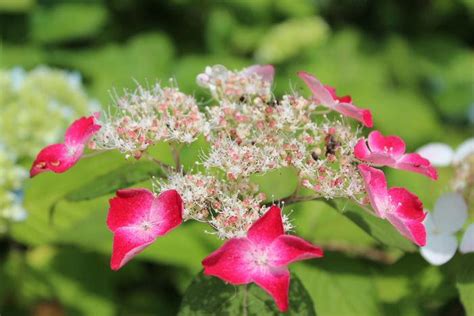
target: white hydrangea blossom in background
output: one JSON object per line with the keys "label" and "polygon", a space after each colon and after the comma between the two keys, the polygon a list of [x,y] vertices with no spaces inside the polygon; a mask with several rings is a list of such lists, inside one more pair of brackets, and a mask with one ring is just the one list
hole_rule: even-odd
{"label": "white hydrangea blossom in background", "polygon": [[474,222],[473,224],[469,225],[467,229],[465,230],[463,238],[460,245],[459,249],[461,253],[467,253],[474,252]]}
{"label": "white hydrangea blossom in background", "polygon": [[15,164],[15,158],[12,154],[8,154],[3,148],[3,146],[0,146],[0,224],[0,233],[6,230],[6,221],[20,221],[26,218],[27,214],[22,205],[22,197],[21,188],[23,181],[27,178],[28,174],[27,170],[24,168]]}
{"label": "white hydrangea blossom in background", "polygon": [[[428,159],[434,165],[441,167],[454,167],[454,176],[451,182],[451,187],[454,192],[444,194],[438,199],[433,212],[429,213],[426,219],[427,237],[427,245],[421,249],[422,256],[429,262],[434,265],[441,265],[449,261],[455,254],[458,247],[458,242],[456,233],[462,229],[468,219],[468,205],[471,205],[474,198],[474,159],[474,138],[471,138],[460,144],[455,151],[449,145],[442,143],[430,143],[418,149],[418,152]],[[474,252],[474,223],[467,227],[463,234],[459,248],[461,253]]]}
{"label": "white hydrangea blossom in background", "polygon": [[21,68],[14,68],[10,70],[0,70],[0,141],[7,151],[14,153],[18,158],[32,159],[40,149],[49,143],[58,142],[72,118],[91,112],[99,110],[98,102],[88,98],[81,84],[80,75],[76,72],[68,72],[43,66],[39,66],[28,72]]}
{"label": "white hydrangea blossom in background", "polygon": [[452,182],[453,191],[454,190],[459,192],[464,191],[466,195],[466,199],[469,201],[474,200],[474,190],[471,189],[474,187],[474,138],[468,139],[458,146],[456,150],[453,150],[449,145],[441,143],[430,143],[418,149],[418,152],[430,160],[431,163],[436,166],[443,167],[452,166],[455,170],[455,175]]}
{"label": "white hydrangea blossom in background", "polygon": [[[429,262],[434,265],[441,265],[449,261],[455,254],[458,247],[458,242],[456,233],[462,229],[468,217],[467,208],[468,208],[464,199],[460,194],[451,192],[442,195],[437,201],[433,211],[428,214],[425,220],[427,235],[427,242],[426,246],[422,247],[420,251],[423,257]],[[469,234],[465,234],[462,243],[468,243]]]}
{"label": "white hydrangea blossom in background", "polygon": [[470,138],[458,146],[455,151],[451,146],[443,143],[430,143],[421,147],[416,151],[429,160],[434,166],[443,167],[447,166],[456,165],[462,162],[468,156],[474,153],[474,138]]}

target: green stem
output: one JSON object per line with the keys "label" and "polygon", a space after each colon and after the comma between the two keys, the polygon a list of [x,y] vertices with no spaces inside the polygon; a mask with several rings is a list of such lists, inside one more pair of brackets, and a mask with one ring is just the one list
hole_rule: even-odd
{"label": "green stem", "polygon": [[181,167],[180,159],[180,155],[182,147],[180,144],[172,143],[170,143],[170,144],[172,151],[173,158],[175,162],[175,167],[177,171],[179,171]]}
{"label": "green stem", "polygon": [[244,316],[248,316],[248,284],[245,284],[243,287],[243,311],[242,315]]}
{"label": "green stem", "polygon": [[145,152],[144,154],[146,158],[160,166],[161,169],[168,175],[172,170],[172,166],[169,165],[155,158],[148,153]]}

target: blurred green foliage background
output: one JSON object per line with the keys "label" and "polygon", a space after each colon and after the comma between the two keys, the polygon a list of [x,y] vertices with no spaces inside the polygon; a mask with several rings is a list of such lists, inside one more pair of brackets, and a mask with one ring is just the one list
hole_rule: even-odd
{"label": "blurred green foliage background", "polygon": [[[385,133],[401,135],[411,151],[433,140],[455,145],[474,134],[474,1],[468,0],[160,0],[0,0],[0,70],[19,66],[27,70],[43,65],[79,72],[90,98],[97,99],[105,109],[110,102],[110,94],[143,83],[175,77],[181,89],[204,101],[208,96],[196,87],[195,77],[208,64],[223,64],[230,68],[239,68],[255,63],[272,63],[277,67],[276,94],[292,89],[307,93],[295,74],[299,69],[314,73],[324,82],[335,86],[341,94],[351,94],[357,105],[372,109],[376,128]],[[8,233],[0,237],[0,315],[176,315],[183,294],[193,275],[200,270],[200,261],[220,243],[214,236],[204,233],[205,227],[195,223],[188,224],[157,242],[118,273],[109,271],[108,263],[112,238],[105,225],[108,196],[77,201],[60,198],[111,170],[118,170],[126,163],[120,155],[111,153],[81,163],[67,174],[58,175],[46,174],[26,183],[24,207],[30,215],[26,221],[12,224]],[[321,261],[294,265],[313,299],[318,315],[463,315],[456,286],[455,273],[458,266],[474,264],[473,256],[457,256],[448,264],[440,268],[429,266],[416,252],[407,254],[381,245],[346,218],[322,204],[313,202],[297,205],[293,214],[297,233],[327,249],[327,256]],[[405,186],[419,195],[429,210],[440,193],[446,190],[451,171],[446,169],[437,183],[400,171],[387,171],[392,186]],[[189,147],[183,160],[192,162],[198,152]],[[268,181],[287,183],[285,174]],[[53,206],[55,210],[54,222],[50,223],[49,212]],[[472,286],[457,282],[458,287]]]}

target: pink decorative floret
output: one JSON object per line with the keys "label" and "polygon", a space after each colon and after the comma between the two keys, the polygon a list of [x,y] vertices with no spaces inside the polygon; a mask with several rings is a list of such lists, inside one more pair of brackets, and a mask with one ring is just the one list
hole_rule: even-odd
{"label": "pink decorative floret", "polygon": [[40,151],[32,165],[30,172],[30,176],[33,177],[40,173],[47,171],[51,171],[55,173],[62,173],[68,170],[78,162],[82,155],[86,145],[90,139],[101,127],[96,121],[99,114],[97,113],[92,116],[87,117],[83,117],[73,122],[66,131],[63,143],[53,144],[46,147]]}
{"label": "pink decorative floret", "polygon": [[404,141],[399,136],[384,136],[380,131],[372,131],[369,135],[367,140],[363,139],[359,140],[354,149],[355,156],[360,160],[372,163],[379,166],[388,166],[397,169],[406,170],[422,174],[428,177],[436,180],[438,176],[436,170],[428,160],[416,153],[405,153],[406,146]]}
{"label": "pink decorative floret", "polygon": [[312,92],[313,96],[313,100],[317,103],[327,107],[332,110],[340,113],[345,116],[350,117],[362,123],[367,127],[373,127],[373,122],[370,110],[359,108],[352,103],[352,98],[349,96],[337,97],[335,88],[324,85],[314,76],[306,72],[300,71],[302,72],[298,72],[298,76],[302,79]]}
{"label": "pink decorative floret", "polygon": [[183,204],[180,195],[174,190],[168,190],[163,192],[157,197],[150,191],[146,189],[125,189],[116,192],[116,196],[110,200],[110,207],[107,219],[107,226],[114,234],[113,250],[111,261],[111,267],[114,271],[119,269],[159,237],[164,235],[182,223]]}
{"label": "pink decorative floret", "polygon": [[363,178],[369,198],[370,202],[378,217],[386,219],[403,235],[419,246],[424,246],[426,243],[426,231],[423,223],[426,213],[423,209],[423,205],[416,195],[403,188],[396,187],[388,189],[386,179],[384,173],[380,170],[363,164],[359,166],[359,170]]}
{"label": "pink decorative floret", "polygon": [[255,283],[273,297],[280,311],[285,312],[288,308],[288,295],[290,280],[290,276],[287,265],[293,262],[306,259],[323,257],[322,249],[298,237],[285,234],[282,220],[281,209],[273,205],[265,214],[250,227],[246,237],[230,239],[220,248],[203,260],[204,274],[215,276],[227,282],[237,285],[242,284]]}

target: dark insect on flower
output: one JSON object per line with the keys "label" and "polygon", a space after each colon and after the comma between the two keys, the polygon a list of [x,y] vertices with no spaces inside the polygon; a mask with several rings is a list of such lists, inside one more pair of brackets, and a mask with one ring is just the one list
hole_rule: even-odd
{"label": "dark insect on flower", "polygon": [[314,150],[311,154],[311,156],[315,161],[319,160],[319,156]]}
{"label": "dark insect on flower", "polygon": [[277,107],[275,106],[280,105],[280,101],[278,99],[274,99],[272,100],[267,102],[267,106],[268,105],[272,107]]}
{"label": "dark insect on flower", "polygon": [[246,96],[242,95],[241,97],[240,95],[239,101],[242,103],[246,102],[247,100]]}
{"label": "dark insect on flower", "polygon": [[339,144],[333,135],[327,135],[325,140],[326,142],[326,156],[331,155],[335,155],[336,150],[339,145]]}

